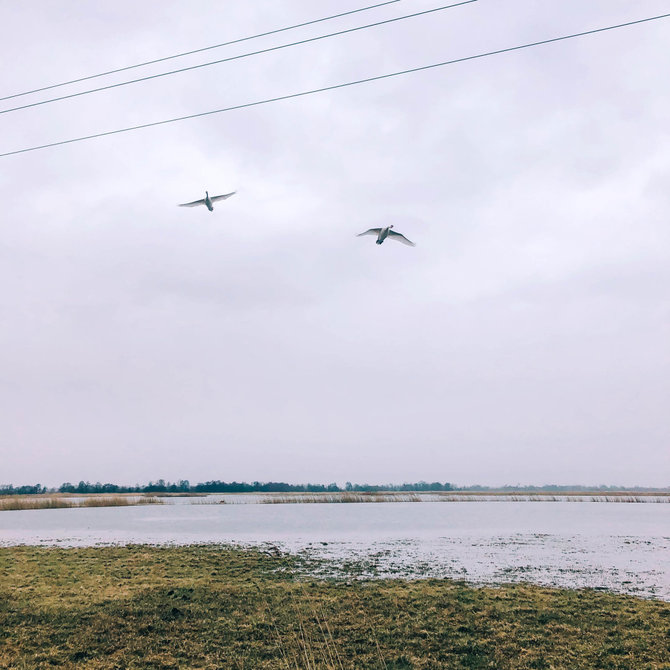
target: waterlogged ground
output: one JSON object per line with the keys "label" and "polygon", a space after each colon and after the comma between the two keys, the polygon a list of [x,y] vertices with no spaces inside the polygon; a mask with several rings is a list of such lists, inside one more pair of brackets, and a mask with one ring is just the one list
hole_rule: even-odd
{"label": "waterlogged ground", "polygon": [[307,574],[344,578],[395,577],[411,578],[450,577],[480,583],[526,582],[571,588],[586,587],[670,601],[670,505],[579,502],[533,502],[504,501],[338,504],[211,504],[216,498],[171,499],[172,504],[141,507],[60,509],[9,511],[0,514],[0,545],[89,546],[138,543],[159,544],[233,544],[259,547],[270,553],[289,552],[299,559],[300,570]]}
{"label": "waterlogged ground", "polygon": [[603,538],[586,538],[582,536],[558,536],[542,534],[518,534],[513,536],[441,538],[429,541],[402,540],[372,543],[342,543],[314,544],[292,550],[303,560],[305,573],[324,576],[372,578],[400,577],[409,579],[446,577],[465,580],[476,584],[527,582],[541,585],[568,588],[591,588],[646,597],[655,597],[670,601],[670,538],[647,539],[635,537]]}
{"label": "waterlogged ground", "polygon": [[562,590],[524,584],[474,588],[461,580],[350,579],[342,580],[303,579],[299,573],[307,567],[299,558],[274,551],[242,550],[214,545],[155,547],[136,545],[92,548],[0,547],[0,668],[61,668],[167,670],[176,668],[274,670],[278,668],[416,670],[491,668],[498,670],[569,670],[592,668],[616,670],[661,670],[670,667],[670,603],[588,590]]}

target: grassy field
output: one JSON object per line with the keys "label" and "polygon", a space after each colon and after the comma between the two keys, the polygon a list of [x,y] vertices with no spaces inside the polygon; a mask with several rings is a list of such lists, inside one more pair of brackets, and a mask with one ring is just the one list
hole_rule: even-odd
{"label": "grassy field", "polygon": [[77,549],[26,547],[0,548],[0,668],[187,668],[304,669],[513,668],[625,668],[633,670],[670,668],[670,604],[592,591],[567,591],[520,585],[479,589],[457,582],[437,580],[317,581],[302,577],[299,560],[271,551],[251,551],[210,546],[162,547],[133,546]]}

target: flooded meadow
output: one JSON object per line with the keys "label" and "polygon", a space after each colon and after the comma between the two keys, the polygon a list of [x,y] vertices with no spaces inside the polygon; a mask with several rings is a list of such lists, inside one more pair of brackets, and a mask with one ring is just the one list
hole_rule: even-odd
{"label": "flooded meadow", "polygon": [[433,496],[426,494],[370,494],[364,502],[351,500],[342,505],[324,496],[318,500],[277,494],[218,495],[162,498],[162,504],[104,507],[79,504],[75,507],[2,511],[0,515],[0,546],[28,545],[69,547],[102,546],[130,544],[181,545],[217,544],[255,547],[296,556],[304,574],[345,579],[395,577],[410,579],[446,577],[481,584],[524,582],[569,588],[591,588],[670,601],[670,506],[664,496],[648,496],[633,500],[608,496],[597,503],[585,496]]}

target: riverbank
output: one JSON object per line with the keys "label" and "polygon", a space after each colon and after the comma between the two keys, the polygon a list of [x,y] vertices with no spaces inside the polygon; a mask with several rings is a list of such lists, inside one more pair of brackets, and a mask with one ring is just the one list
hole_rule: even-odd
{"label": "riverbank", "polygon": [[80,667],[91,668],[431,668],[649,668],[660,669],[670,666],[670,604],[589,590],[575,591],[520,585],[480,588],[449,580],[319,580],[306,576],[299,559],[273,550],[246,550],[217,546],[159,547],[139,546],[62,549],[19,546],[0,548],[0,668]]}

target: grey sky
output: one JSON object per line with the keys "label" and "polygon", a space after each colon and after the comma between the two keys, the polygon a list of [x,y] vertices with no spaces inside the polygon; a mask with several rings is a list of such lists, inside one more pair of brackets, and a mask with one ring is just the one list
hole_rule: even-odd
{"label": "grey sky", "polygon": [[[0,483],[88,481],[143,482],[150,479],[398,482],[423,479],[469,483],[670,484],[670,246],[669,19],[631,28],[285,102],[1,159],[0,283]],[[329,85],[668,12],[666,0],[481,1],[469,6],[292,49],[2,116],[1,152]],[[285,0],[224,3],[207,1],[0,2],[0,37],[7,64],[0,74],[1,96],[362,6],[365,2]],[[405,0],[385,8],[104,80],[117,81],[438,6],[424,0]],[[354,234],[388,222],[417,243],[415,249]],[[175,205],[204,196],[238,190],[211,212]],[[90,83],[55,91],[60,94],[92,87]],[[41,97],[5,101],[0,109]]]}

